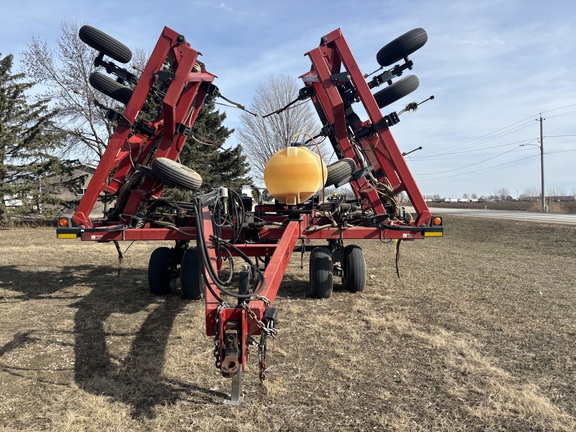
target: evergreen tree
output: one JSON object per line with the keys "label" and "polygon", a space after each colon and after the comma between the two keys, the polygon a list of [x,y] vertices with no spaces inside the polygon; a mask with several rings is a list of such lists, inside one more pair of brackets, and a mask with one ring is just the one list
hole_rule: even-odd
{"label": "evergreen tree", "polygon": [[208,189],[224,185],[239,191],[243,184],[252,184],[251,178],[247,177],[249,166],[240,146],[233,147],[228,149],[222,149],[223,142],[235,131],[222,125],[227,115],[215,110],[214,98],[207,98],[192,128],[192,136],[188,138],[187,143],[180,156],[181,163],[191,167],[203,177],[203,189]]}
{"label": "evergreen tree", "polygon": [[[226,114],[215,110],[215,103],[213,98],[207,97],[193,126],[192,131],[179,157],[179,162],[194,169],[203,179],[202,190],[206,191],[219,186],[226,186],[239,192],[243,184],[252,184],[252,179],[247,175],[249,171],[249,165],[240,145],[223,150],[222,146],[225,141],[235,130],[229,129],[222,124],[226,118]],[[163,194],[163,198],[182,200],[189,200],[191,195],[175,190],[171,190],[167,188]],[[142,109],[141,115],[145,118],[153,118],[154,110],[158,108],[157,104],[148,102]]]}
{"label": "evergreen tree", "polygon": [[11,213],[10,207],[14,207],[18,214],[42,213],[43,204],[53,204],[58,201],[50,192],[52,184],[48,178],[57,174],[71,173],[73,166],[71,162],[63,163],[52,153],[60,147],[64,137],[54,126],[53,119],[57,113],[47,107],[47,100],[40,100],[33,103],[28,102],[25,92],[32,87],[32,83],[22,81],[24,74],[12,74],[13,56],[0,57],[0,223],[7,223]]}
{"label": "evergreen tree", "polygon": [[[221,186],[226,186],[239,192],[243,184],[253,184],[252,179],[247,175],[250,167],[240,145],[223,150],[222,146],[234,131],[222,125],[227,115],[216,110],[214,97],[209,96],[205,99],[191,132],[179,157],[179,162],[195,170],[203,178],[202,187],[204,191]],[[162,110],[162,100],[158,97],[158,93],[150,93],[140,112],[139,118],[152,122]],[[165,188],[162,198],[180,200],[189,200],[192,195],[179,190]],[[168,85],[162,84],[159,89],[161,93],[166,93]],[[173,72],[170,68],[166,67],[166,72]]]}

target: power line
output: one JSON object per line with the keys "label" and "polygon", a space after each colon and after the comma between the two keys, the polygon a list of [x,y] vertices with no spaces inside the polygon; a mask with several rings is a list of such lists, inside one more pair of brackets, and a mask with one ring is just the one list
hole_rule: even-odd
{"label": "power line", "polygon": [[467,150],[455,151],[449,154],[437,154],[439,153],[428,155],[412,156],[412,159],[417,160],[423,160],[446,159],[459,159],[463,157],[469,157],[473,153],[477,153],[486,150],[497,149],[501,149],[505,147],[512,146],[517,147],[523,144],[529,144],[538,140],[538,138],[536,137],[530,140],[523,140],[517,141],[485,147]]}
{"label": "power line", "polygon": [[445,173],[452,172],[468,168],[474,166],[478,165],[487,161],[491,160],[509,153],[518,149],[516,146],[515,148],[511,149],[499,154],[485,159],[465,166],[448,170],[438,172],[430,173],[423,173],[418,175],[432,175],[441,174]]}
{"label": "power line", "polygon": [[540,155],[531,155],[523,158],[518,159],[511,161],[506,162],[488,167],[483,168],[463,173],[440,177],[428,179],[424,180],[427,181],[441,180],[443,179],[456,177],[469,174],[488,170],[502,166],[507,165],[528,159],[533,158]]}
{"label": "power line", "polygon": [[549,152],[545,152],[544,154],[546,155],[559,153],[574,152],[576,151],[576,149],[573,149],[569,150],[561,150]]}
{"label": "power line", "polygon": [[566,135],[545,135],[546,138],[561,137],[572,137],[576,136],[576,134],[568,134]]}
{"label": "power line", "polygon": [[569,112],[560,114],[552,115],[547,116],[548,119],[550,119],[567,116],[570,115],[576,114],[576,111],[571,111]]}
{"label": "power line", "polygon": [[[439,156],[450,155],[455,152],[463,153],[469,149],[483,143],[491,141],[501,137],[518,131],[533,125],[532,120],[540,115],[536,113],[527,117],[491,132],[469,140],[467,140],[449,147],[447,147],[434,156]],[[565,106],[543,111],[541,113],[548,113],[574,107],[576,107],[576,104],[571,104]],[[568,112],[550,115],[546,118],[553,118],[576,114],[576,110]]]}
{"label": "power line", "polygon": [[[451,154],[457,149],[460,151],[485,143],[515,132],[533,125],[532,121],[534,116],[522,120],[502,128],[490,133],[474,139],[468,140],[459,144],[445,148],[440,154]],[[521,126],[517,124],[524,122]]]}
{"label": "power line", "polygon": [[554,111],[556,111],[576,106],[576,104],[572,104],[562,107],[552,109],[544,111],[542,111],[542,113],[546,113]]}

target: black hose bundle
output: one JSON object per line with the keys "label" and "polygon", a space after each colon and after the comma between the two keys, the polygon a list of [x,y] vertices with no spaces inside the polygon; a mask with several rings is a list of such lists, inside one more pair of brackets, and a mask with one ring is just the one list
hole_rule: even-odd
{"label": "black hose bundle", "polygon": [[[208,288],[212,294],[219,302],[223,303],[222,299],[208,282],[208,276],[217,288],[225,294],[239,299],[246,300],[256,296],[264,290],[266,284],[264,274],[248,256],[230,242],[221,238],[221,228],[228,223],[234,230],[233,242],[238,239],[245,217],[245,212],[240,195],[228,189],[229,194],[228,198],[230,214],[224,212],[222,200],[221,189],[217,189],[209,193],[196,198],[194,204],[196,208],[196,241],[203,270],[202,274]],[[230,291],[228,286],[231,281],[234,270],[232,252],[243,259],[249,266],[255,279],[254,290],[248,293],[242,294]],[[209,246],[215,248],[219,254],[224,250],[230,263],[230,277],[226,280],[221,280],[216,269],[212,265],[208,250]],[[205,207],[212,207],[211,220],[215,234],[206,239],[204,228],[204,219],[202,209]]]}

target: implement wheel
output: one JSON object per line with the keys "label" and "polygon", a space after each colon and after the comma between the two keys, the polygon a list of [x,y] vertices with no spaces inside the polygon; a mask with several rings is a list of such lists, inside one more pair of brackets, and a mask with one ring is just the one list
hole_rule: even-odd
{"label": "implement wheel", "polygon": [[327,166],[327,176],[325,184],[325,187],[341,184],[350,180],[353,174],[356,169],[356,165],[353,159],[349,158],[343,158],[338,161],[331,164]]}
{"label": "implement wheel", "polygon": [[401,79],[386,87],[374,94],[374,97],[379,107],[382,108],[402,98],[417,89],[419,85],[419,79],[414,75],[409,75]]}
{"label": "implement wheel", "polygon": [[382,66],[388,66],[408,56],[423,46],[427,42],[428,38],[426,31],[421,28],[416,28],[400,36],[387,44],[379,50],[376,57],[378,63]]}
{"label": "implement wheel", "polygon": [[359,246],[353,245],[349,245],[344,248],[342,260],[343,274],[343,280],[342,278],[343,287],[350,292],[358,292],[363,291],[366,285],[366,268],[365,259],[363,251]]}
{"label": "implement wheel", "polygon": [[160,247],[153,251],[150,257],[148,269],[148,280],[150,292],[155,295],[167,295],[171,290],[172,285],[175,280],[174,274],[175,274],[176,267],[173,262],[173,250],[167,247]]}
{"label": "implement wheel", "polygon": [[89,76],[89,81],[92,87],[106,95],[124,104],[128,104],[133,94],[133,90],[130,88],[119,83],[110,77],[99,72],[94,72]]}
{"label": "implement wheel", "polygon": [[309,274],[311,294],[317,298],[328,298],[332,295],[333,289],[333,270],[332,257],[330,251],[326,248],[322,247],[318,247],[313,249],[310,255]]}
{"label": "implement wheel", "polygon": [[202,268],[198,251],[195,247],[190,249],[187,249],[182,258],[180,280],[181,278],[181,294],[183,299],[196,300],[201,299],[205,289],[205,284],[202,272]]}
{"label": "implement wheel", "polygon": [[159,157],[152,162],[152,171],[158,176],[159,180],[169,186],[174,185],[185,189],[196,190],[200,188],[202,184],[202,178],[197,172],[188,167],[170,159],[163,157]]}
{"label": "implement wheel", "polygon": [[132,53],[130,49],[120,42],[103,32],[89,25],[83,25],[79,31],[79,38],[85,43],[96,50],[122,63],[128,63],[132,57]]}

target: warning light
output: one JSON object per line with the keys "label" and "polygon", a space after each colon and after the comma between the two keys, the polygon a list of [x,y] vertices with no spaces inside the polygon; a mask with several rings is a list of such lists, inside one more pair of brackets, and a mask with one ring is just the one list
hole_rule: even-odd
{"label": "warning light", "polygon": [[442,218],[440,217],[434,217],[432,220],[432,225],[435,226],[441,226],[442,224]]}
{"label": "warning light", "polygon": [[67,227],[69,226],[69,222],[68,218],[60,218],[59,221],[59,226],[62,227]]}

